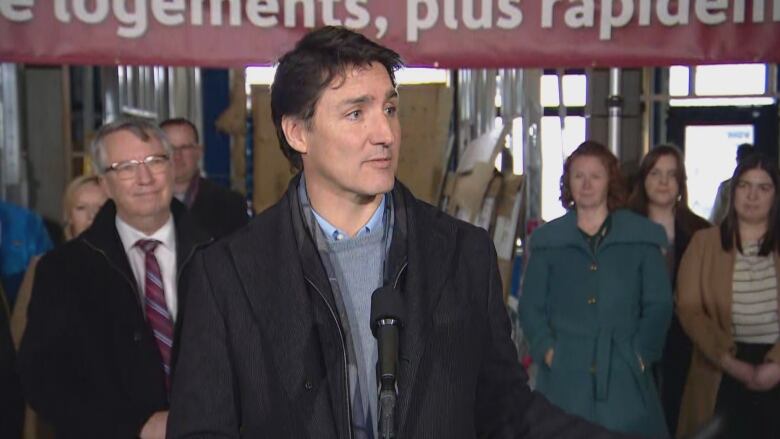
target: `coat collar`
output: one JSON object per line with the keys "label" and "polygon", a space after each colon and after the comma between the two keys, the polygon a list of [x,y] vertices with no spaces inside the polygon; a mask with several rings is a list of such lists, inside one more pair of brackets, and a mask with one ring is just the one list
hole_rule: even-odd
{"label": "coat collar", "polygon": [[[127,256],[116,228],[115,218],[117,213],[115,204],[113,200],[108,200],[97,214],[91,226],[78,238],[89,246],[103,253],[107,259],[129,279],[134,279]],[[173,216],[176,238],[177,272],[181,272],[183,266],[196,248],[209,243],[212,239],[208,234],[198,227],[186,212],[186,207],[180,202],[174,198],[171,202],[170,208]]]}
{"label": "coat collar", "polygon": [[[334,299],[322,261],[302,217],[297,192],[298,177],[291,179],[287,192],[279,202],[255,218],[250,225],[229,241],[229,249],[257,322],[269,339],[282,383],[290,396],[298,394],[306,377],[306,366],[300,364],[311,338],[308,330],[321,307],[312,306],[319,300],[325,300],[331,310],[330,321],[338,320]],[[399,181],[392,191],[395,218],[391,247],[389,251],[389,266],[393,281],[397,280],[405,302],[406,318],[401,331],[399,381],[399,425],[403,425],[410,406],[413,383],[426,343],[426,335],[432,322],[431,314],[438,302],[451,265],[456,235],[455,221],[444,219],[443,213],[418,201]],[[337,390],[344,385],[342,381],[331,381],[334,411],[345,405]],[[333,353],[321,342],[326,361]]]}
{"label": "coat collar", "polygon": [[[602,249],[614,244],[624,244],[628,243],[641,244],[647,244],[664,247],[668,244],[665,234],[660,226],[655,225],[645,218],[639,215],[624,209],[618,209],[610,214],[612,218],[612,226],[598,249]],[[533,248],[579,247],[588,252],[590,251],[577,226],[577,216],[576,211],[572,209],[563,216],[551,222],[547,225],[539,229],[540,235],[533,243]]]}

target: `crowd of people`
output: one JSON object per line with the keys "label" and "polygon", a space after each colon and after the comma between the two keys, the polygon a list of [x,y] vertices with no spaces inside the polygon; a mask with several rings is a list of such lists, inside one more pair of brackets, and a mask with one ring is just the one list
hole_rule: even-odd
{"label": "crowd of people", "polygon": [[[532,232],[519,307],[522,327],[538,370],[535,391],[530,388],[511,339],[494,248],[487,234],[417,200],[395,177],[401,138],[395,72],[401,65],[399,54],[343,27],[325,27],[308,34],[279,61],[272,93],[272,115],[282,151],[299,172],[280,201],[249,223],[244,198],[203,178],[198,167],[202,151],[196,126],[184,118],[155,123],[125,118],[101,126],[90,149],[95,175],[76,178],[64,192],[63,225],[67,242],[51,250],[50,242],[27,246],[24,260],[15,262],[13,294],[0,294],[0,381],[18,371],[19,382],[6,384],[27,402],[24,438],[178,438],[201,437],[348,438],[667,438],[671,437],[780,438],[780,385],[778,298],[780,239],[776,164],[758,153],[743,151],[729,184],[724,219],[714,226],[688,209],[684,159],[677,147],[659,144],[643,158],[634,188],[626,187],[617,158],[601,143],[586,140],[565,160],[560,199],[568,213]],[[382,290],[402,303],[385,315],[373,299]],[[383,345],[377,327],[397,324],[397,343]],[[391,405],[377,405],[379,382],[390,381]],[[13,392],[1,392],[4,414],[14,413]],[[1,425],[2,437],[21,437],[22,426]]]}
{"label": "crowd of people", "polygon": [[712,225],[687,207],[686,175],[682,153],[672,145],[657,145],[643,159],[630,196],[613,154],[603,145],[587,140],[567,158],[561,180],[561,201],[569,213],[533,231],[519,308],[521,321],[534,361],[540,365],[536,389],[565,410],[613,430],[651,437],[780,438],[779,418],[774,414],[780,403],[780,375],[777,277],[780,271],[778,225],[778,171],[774,162],[746,145],[740,145],[735,173],[725,184],[725,212],[720,223]]}
{"label": "crowd of people", "polygon": [[[159,127],[143,120],[121,120],[103,127],[93,145],[95,174],[76,177],[65,189],[63,199],[62,231],[67,242],[41,259],[42,255],[52,249],[40,217],[20,208],[26,220],[4,217],[2,224],[10,229],[26,225],[27,231],[3,234],[3,244],[15,243],[25,253],[12,260],[14,253],[3,251],[3,260],[15,266],[9,281],[14,286],[13,295],[3,294],[3,301],[9,305],[3,314],[14,347],[19,351],[16,366],[22,379],[24,397],[36,410],[27,407],[23,417],[17,408],[22,398],[10,399],[19,392],[16,382],[4,387],[8,409],[0,427],[1,437],[41,439],[56,437],[123,437],[121,424],[128,422],[112,416],[102,419],[98,416],[90,427],[82,421],[101,412],[117,409],[106,404],[113,395],[117,404],[126,397],[105,385],[137,364],[111,362],[113,369],[106,370],[105,357],[115,356],[117,320],[100,322],[98,327],[78,323],[94,314],[126,316],[127,331],[135,331],[129,339],[141,345],[139,328],[149,317],[117,303],[119,314],[113,315],[103,297],[113,297],[107,291],[127,291],[125,299],[137,296],[144,287],[144,260],[133,254],[131,237],[145,235],[150,218],[165,219],[186,214],[161,241],[160,252],[161,264],[168,272],[164,283],[169,290],[162,304],[174,322],[175,305],[184,298],[176,292],[173,274],[180,273],[184,265],[175,258],[188,252],[187,244],[195,235],[204,243],[237,230],[248,222],[247,205],[242,195],[224,188],[201,176],[199,165],[202,151],[196,126],[186,118],[164,120]],[[101,357],[101,373],[84,374],[85,362]],[[95,301],[81,308],[84,291],[93,291]],[[83,340],[73,331],[100,330]],[[137,408],[132,410],[123,411],[129,419],[137,416]],[[122,158],[137,155],[152,152],[139,160]],[[134,389],[153,388],[148,382]],[[96,344],[85,352],[84,342]],[[158,366],[152,366],[149,373],[153,375]],[[116,243],[126,248],[119,252]],[[126,351],[128,359],[136,354]],[[99,399],[92,392],[103,393]],[[151,356],[160,355],[152,349]],[[102,423],[107,429],[96,428]]]}

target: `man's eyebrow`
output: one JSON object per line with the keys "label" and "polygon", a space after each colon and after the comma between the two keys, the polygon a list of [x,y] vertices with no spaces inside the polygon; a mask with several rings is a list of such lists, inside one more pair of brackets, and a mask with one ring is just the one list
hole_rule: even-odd
{"label": "man's eyebrow", "polygon": [[[362,95],[353,98],[349,98],[344,100],[339,103],[339,107],[345,107],[355,105],[365,104],[373,101],[375,99],[369,95]],[[399,96],[397,89],[391,89],[386,93],[385,100],[389,100],[395,98]]]}
{"label": "man's eyebrow", "polygon": [[339,107],[343,107],[355,105],[364,104],[372,101],[374,99],[368,95],[363,95],[357,97],[345,99],[339,103]]}

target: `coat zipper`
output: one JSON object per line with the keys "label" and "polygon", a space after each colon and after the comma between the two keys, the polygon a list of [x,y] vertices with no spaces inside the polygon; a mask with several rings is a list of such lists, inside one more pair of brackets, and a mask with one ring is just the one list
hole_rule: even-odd
{"label": "coat zipper", "polygon": [[[145,309],[142,302],[141,303],[140,294],[136,282],[130,280],[122,270],[114,264],[104,251],[96,247],[88,241],[84,240],[87,245],[95,251],[102,255],[106,260],[111,268],[120,274],[125,281],[129,284],[131,288],[135,293],[136,300],[141,310]],[[146,318],[145,313],[142,313],[145,320]]]}
{"label": "coat zipper", "polygon": [[[132,290],[135,291],[136,300],[141,310],[144,310],[144,305],[141,300],[140,292],[136,283],[127,278],[126,274],[118,267],[111,260],[104,251],[98,248],[85,239],[84,242],[95,251],[102,255],[106,260],[111,268],[118,272],[126,282],[130,285]],[[176,279],[176,284],[179,285],[184,268],[199,247],[206,244],[194,245],[180,266],[182,268],[177,272]],[[146,321],[146,316],[145,312],[141,313]]]}
{"label": "coat zipper", "polygon": [[409,262],[405,261],[404,263],[399,270],[399,271],[396,276],[394,283],[394,289],[397,289],[400,278],[403,273],[407,267]]}
{"label": "coat zipper", "polygon": [[[347,429],[349,433],[349,438],[353,437],[351,410],[350,406],[349,395],[348,359],[347,358],[343,332],[332,306],[330,305],[321,291],[310,278],[304,277],[307,282],[313,287],[326,305],[335,323],[339,333],[339,338],[341,343],[345,386],[347,421]],[[394,282],[394,288],[397,288],[399,282],[402,275],[409,263],[405,261],[396,276]]]}
{"label": "coat zipper", "polygon": [[343,360],[344,382],[345,396],[347,419],[347,430],[349,434],[349,438],[353,438],[351,411],[349,397],[349,386],[348,363],[344,338],[343,331],[336,315],[333,309],[317,286],[308,277],[304,277],[307,282],[315,289],[327,307],[335,323],[339,333],[339,339],[341,343]]}
{"label": "coat zipper", "polygon": [[180,267],[177,272],[176,281],[177,288],[181,281],[181,277],[184,271],[184,269],[189,262],[196,251],[200,248],[212,242],[214,238],[210,238],[208,241],[198,244],[193,245],[188,254],[178,267]]}

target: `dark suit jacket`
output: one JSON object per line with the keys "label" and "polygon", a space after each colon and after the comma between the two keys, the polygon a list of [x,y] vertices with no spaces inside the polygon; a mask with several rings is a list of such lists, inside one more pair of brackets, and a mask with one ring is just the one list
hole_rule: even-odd
{"label": "dark suit jacket", "polygon": [[[669,431],[673,433],[677,430],[681,400],[691,361],[693,349],[692,342],[681,326],[677,313],[674,313],[666,339],[661,365],[662,377],[660,388],[660,394]],[[710,223],[688,210],[680,210],[675,218],[674,263],[672,275],[673,288],[675,287],[680,263],[694,233],[699,230],[710,227]]]}
{"label": "dark suit jacket", "polygon": [[[332,293],[318,253],[302,221],[296,188],[297,177],[281,201],[256,217],[247,227],[196,255],[178,368],[174,386],[168,429],[169,438],[350,438],[350,427],[344,339]],[[399,399],[397,408],[398,438],[571,437],[593,438],[608,434],[551,406],[543,397],[530,391],[510,338],[510,326],[505,309],[493,245],[486,232],[456,220],[419,201],[398,183],[393,192],[395,224],[390,252],[390,270],[399,280],[406,307],[406,319],[400,335]]]}
{"label": "dark suit jacket", "polygon": [[204,178],[200,178],[198,185],[198,191],[190,210],[191,215],[202,228],[216,239],[225,236],[247,224],[248,220],[246,200],[242,195]]}
{"label": "dark suit jacket", "polygon": [[[150,329],[146,322],[137,285],[115,225],[116,208],[112,201],[108,201],[98,214],[92,226],[78,238],[45,255],[38,263],[28,315],[28,324],[19,352],[19,370],[25,395],[33,408],[54,426],[58,438],[135,438],[150,415],[168,406],[160,355]],[[184,205],[175,200],[171,206],[175,221],[179,310],[185,309],[187,286],[183,276],[197,247],[211,239],[188,219]],[[179,334],[184,313],[179,312],[176,324],[173,359],[175,369]]]}
{"label": "dark suit jacket", "polygon": [[22,431],[22,423],[24,412],[24,405],[20,390],[19,381],[14,365],[16,355],[11,335],[9,320],[10,314],[2,287],[0,285],[0,438],[20,438]]}

